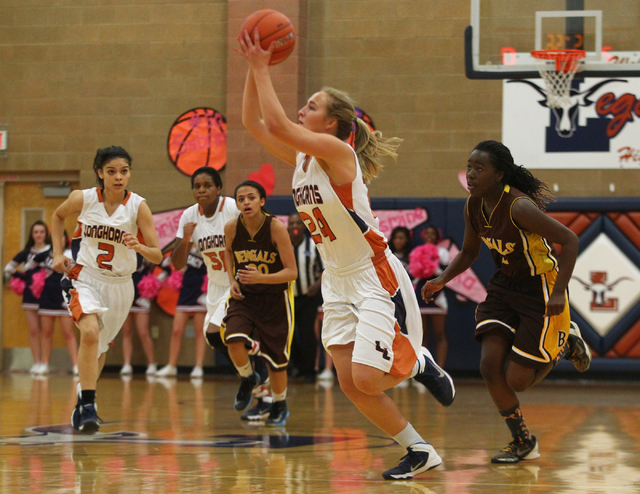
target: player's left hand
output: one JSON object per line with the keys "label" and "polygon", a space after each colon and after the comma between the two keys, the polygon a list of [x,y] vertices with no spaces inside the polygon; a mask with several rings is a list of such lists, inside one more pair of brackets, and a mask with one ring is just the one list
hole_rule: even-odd
{"label": "player's left hand", "polygon": [[138,239],[138,238],[129,232],[124,232],[123,237],[124,243],[128,249],[131,249],[137,252],[139,248],[142,244],[141,245]]}
{"label": "player's left hand", "polygon": [[248,266],[247,269],[241,269],[237,271],[237,276],[239,281],[243,284],[254,284],[261,283],[263,275],[255,266]]}
{"label": "player's left hand", "polygon": [[564,293],[560,293],[556,294],[555,290],[550,296],[547,304],[545,317],[549,317],[561,314],[565,307],[565,297]]}

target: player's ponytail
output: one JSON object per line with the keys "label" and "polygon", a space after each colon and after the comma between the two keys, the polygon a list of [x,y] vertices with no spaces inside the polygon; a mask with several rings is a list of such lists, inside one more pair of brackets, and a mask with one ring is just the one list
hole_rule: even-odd
{"label": "player's ponytail", "polygon": [[327,116],[336,119],[338,123],[337,137],[344,141],[348,140],[353,130],[354,134],[353,146],[358,158],[364,179],[366,183],[377,177],[384,166],[379,159],[385,156],[390,157],[395,161],[397,157],[397,149],[403,140],[399,138],[383,138],[381,131],[371,131],[368,125],[356,115],[355,106],[353,101],[348,94],[330,87],[325,87],[321,90],[330,96],[327,101]]}
{"label": "player's ponytail", "polygon": [[110,147],[98,149],[94,159],[93,168],[97,178],[97,183],[102,187],[104,187],[104,182],[100,177],[97,170],[102,170],[106,164],[114,159],[121,158],[128,162],[130,168],[132,164],[132,159],[128,152],[124,148],[117,146],[110,146]]}
{"label": "player's ponytail", "polygon": [[537,204],[540,209],[544,211],[547,203],[552,202],[554,199],[546,184],[533,176],[524,166],[516,165],[509,149],[503,144],[499,142],[489,140],[480,142],[474,149],[475,150],[486,152],[497,171],[502,171],[504,175],[502,182],[519,190],[531,198]]}

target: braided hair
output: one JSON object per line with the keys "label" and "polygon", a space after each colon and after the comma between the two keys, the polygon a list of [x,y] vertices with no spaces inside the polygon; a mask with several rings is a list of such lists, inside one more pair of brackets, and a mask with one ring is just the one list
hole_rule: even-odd
{"label": "braided hair", "polygon": [[519,190],[531,198],[543,212],[545,211],[547,203],[554,201],[553,196],[548,188],[547,184],[534,177],[524,166],[516,165],[510,151],[505,145],[500,142],[491,140],[487,140],[479,143],[474,149],[475,150],[486,152],[497,171],[501,171],[504,175],[502,183],[513,187]]}

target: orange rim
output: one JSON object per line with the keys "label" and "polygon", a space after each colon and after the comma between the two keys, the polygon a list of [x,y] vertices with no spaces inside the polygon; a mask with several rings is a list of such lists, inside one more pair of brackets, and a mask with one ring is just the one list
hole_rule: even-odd
{"label": "orange rim", "polygon": [[556,70],[559,71],[566,72],[575,71],[577,68],[578,61],[582,59],[586,56],[585,50],[567,49],[562,50],[535,50],[530,53],[535,58],[543,60],[555,60],[556,64]]}

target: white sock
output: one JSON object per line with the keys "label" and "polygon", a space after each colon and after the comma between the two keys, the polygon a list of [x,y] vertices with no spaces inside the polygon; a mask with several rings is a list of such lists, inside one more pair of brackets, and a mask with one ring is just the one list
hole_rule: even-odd
{"label": "white sock", "polygon": [[286,399],[287,390],[285,387],[285,389],[282,393],[278,393],[272,392],[273,402],[282,401]]}
{"label": "white sock", "polygon": [[399,433],[395,436],[393,436],[393,439],[406,449],[412,446],[417,443],[427,443],[417,432],[409,422],[406,427]]}
{"label": "white sock", "polygon": [[235,366],[239,373],[241,377],[248,377],[252,375],[253,374],[253,370],[250,359],[245,366],[238,367],[240,366]]}
{"label": "white sock", "polygon": [[425,358],[424,354],[420,353],[415,363],[409,376],[408,377],[412,378],[424,370],[426,365]]}

